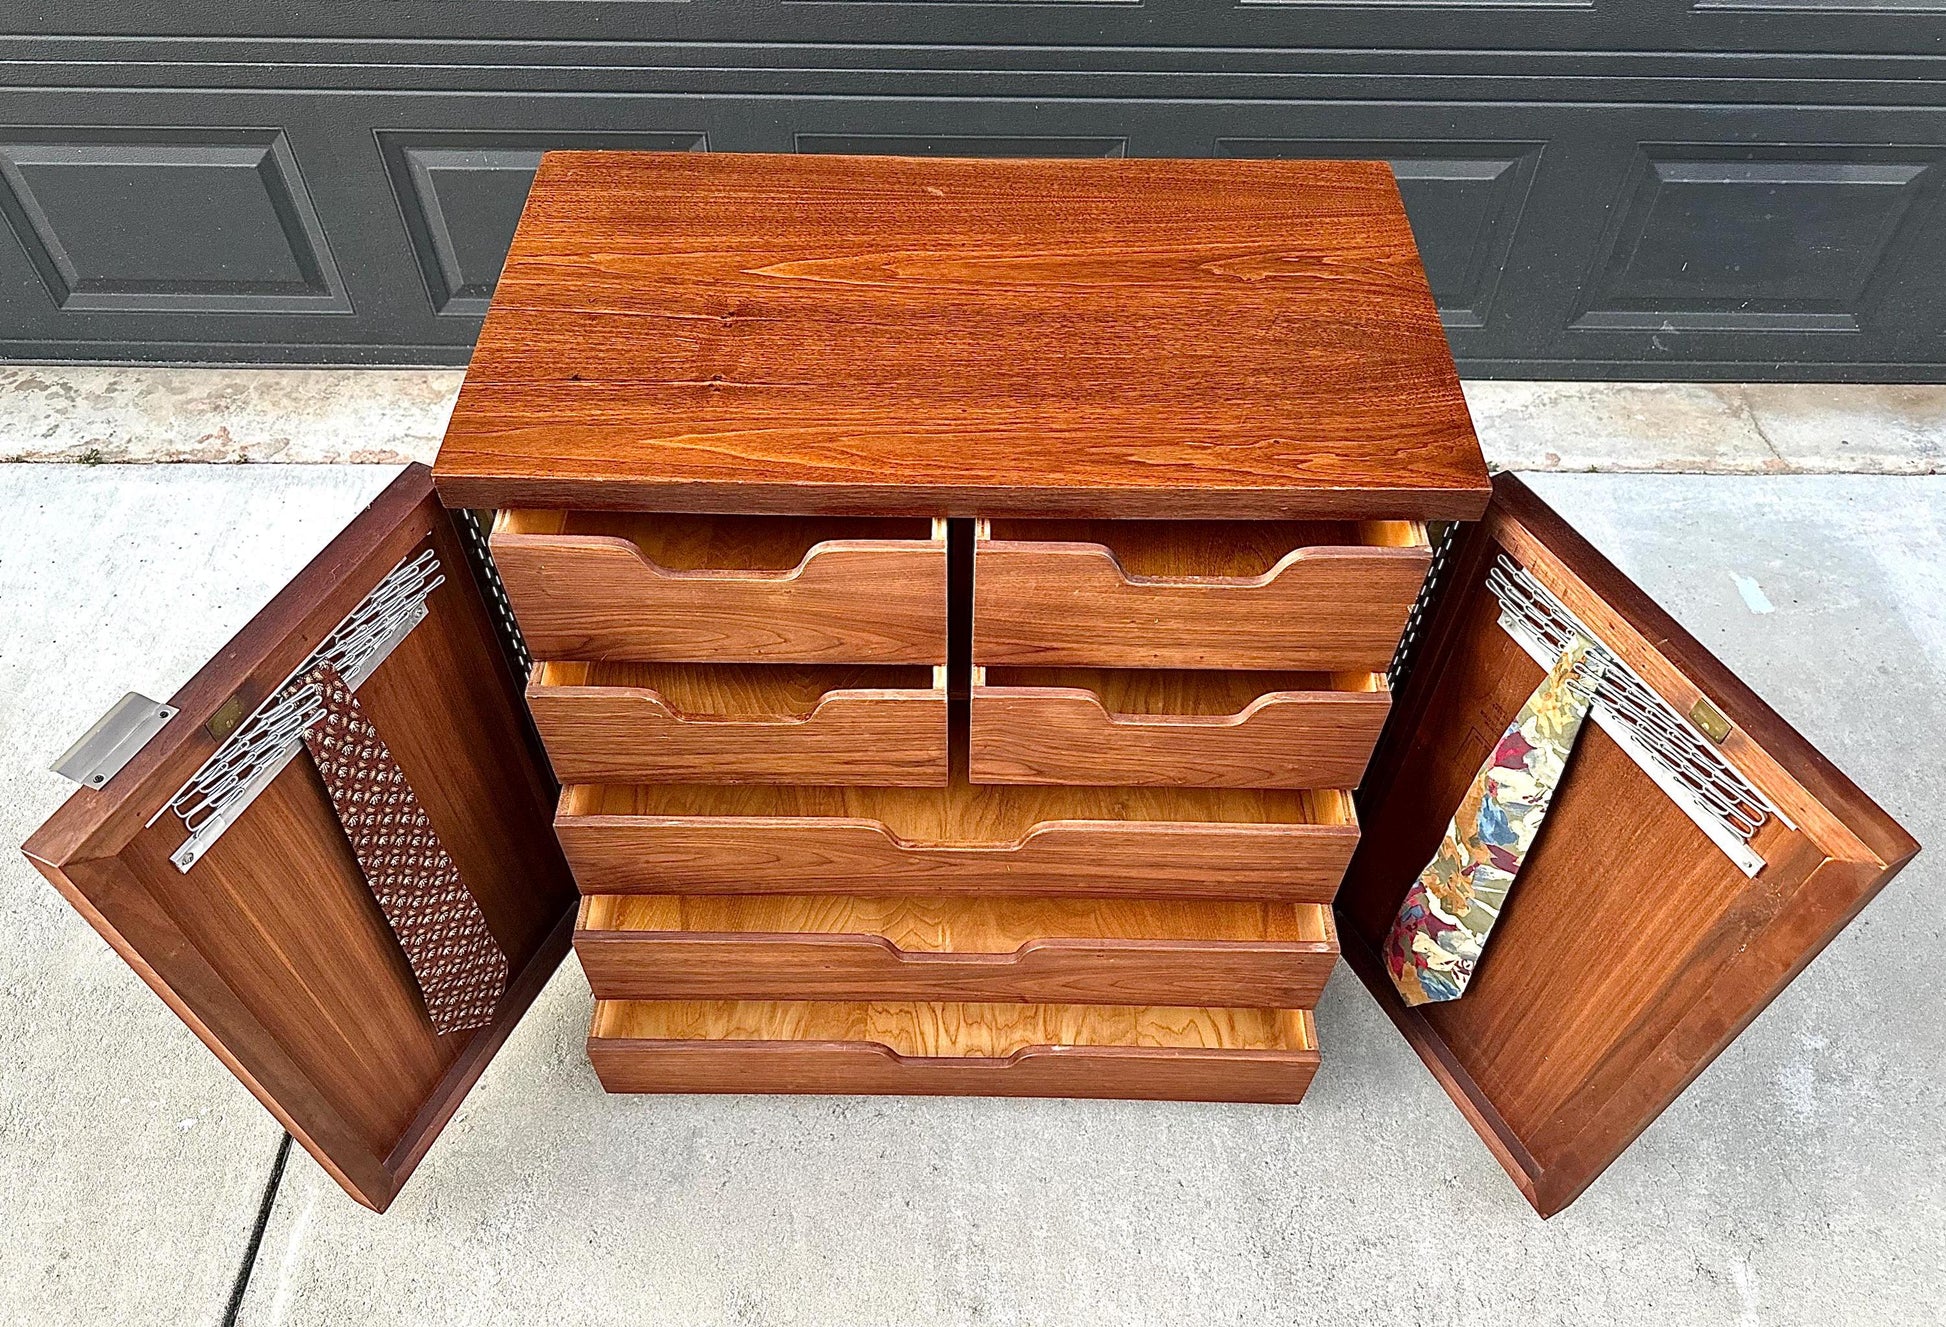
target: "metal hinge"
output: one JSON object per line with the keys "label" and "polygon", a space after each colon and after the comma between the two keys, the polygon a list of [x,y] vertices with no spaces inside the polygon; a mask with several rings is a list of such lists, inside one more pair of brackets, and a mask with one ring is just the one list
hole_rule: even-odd
{"label": "metal hinge", "polygon": [[533,666],[533,658],[520,629],[509,598],[492,556],[484,523],[479,513],[471,509],[459,509],[451,513],[469,563],[488,609],[501,645],[518,681],[524,686]]}
{"label": "metal hinge", "polygon": [[1432,532],[1431,559],[1426,576],[1408,612],[1398,645],[1387,671],[1387,685],[1395,698],[1402,691],[1414,665],[1434,608],[1444,589],[1460,534],[1466,526],[1461,522],[1446,522]]}

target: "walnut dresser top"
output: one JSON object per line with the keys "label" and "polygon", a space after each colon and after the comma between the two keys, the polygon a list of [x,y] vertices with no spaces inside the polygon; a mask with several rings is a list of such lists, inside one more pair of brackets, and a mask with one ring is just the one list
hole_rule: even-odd
{"label": "walnut dresser top", "polygon": [[1222,518],[1475,518],[1484,509],[1489,483],[1444,336],[1389,168],[1376,162],[917,159],[569,152],[543,158],[435,470],[450,505],[779,513]]}

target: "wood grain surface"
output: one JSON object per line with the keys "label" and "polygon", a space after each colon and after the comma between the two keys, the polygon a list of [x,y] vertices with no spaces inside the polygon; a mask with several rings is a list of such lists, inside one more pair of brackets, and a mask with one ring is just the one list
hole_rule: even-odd
{"label": "wood grain surface", "polygon": [[526,508],[501,511],[496,526],[506,533],[604,536],[627,539],[654,565],[672,571],[729,574],[794,571],[819,544],[835,541],[929,541],[940,535],[932,520],[922,517],[837,517],[806,515],[773,516],[613,511],[582,511]]}
{"label": "wood grain surface", "polygon": [[1383,674],[1351,671],[1334,673],[1281,670],[1170,670],[981,666],[972,672],[974,684],[996,688],[1083,689],[1093,696],[1104,711],[1117,716],[1160,719],[1184,717],[1218,721],[1237,715],[1262,696],[1284,692],[1369,698],[1388,694]]}
{"label": "wood grain surface", "polygon": [[491,539],[492,551],[522,631],[535,655],[545,659],[893,664],[944,664],[947,599],[944,522],[846,519],[801,522],[780,518],[579,513],[522,509],[501,512]]}
{"label": "wood grain surface", "polygon": [[1021,1001],[1062,1003],[1226,1005],[1272,1008],[1312,1008],[1336,960],[1337,946],[1329,909],[1321,905],[1170,900],[1013,898],[981,896],[592,896],[584,899],[574,942],[584,971],[600,999],[752,999]]}
{"label": "wood grain surface", "polygon": [[[1346,879],[1339,910],[1346,957],[1538,1210],[1547,1216],[1571,1203],[1911,857],[1918,845],[1721,664],[1511,476],[1500,476],[1489,517],[1461,540],[1443,597],[1359,797],[1368,832]],[[1751,844],[1767,864],[1748,879],[1602,730],[1589,726],[1580,741],[1464,998],[1410,1010],[1402,1004],[1378,956],[1403,894],[1429,858],[1482,760],[1543,673],[1497,624],[1498,604],[1483,582],[1493,556],[1511,553],[1681,713],[1705,694],[1735,725],[1721,750],[1797,822],[1794,830],[1773,816]]]}
{"label": "wood grain surface", "polygon": [[[567,950],[576,892],[548,823],[556,792],[522,712],[520,694],[449,518],[433,497],[429,472],[415,465],[407,470],[171,700],[182,711],[102,789],[78,791],[24,846],[29,858],[349,1194],[379,1211],[386,1207]],[[423,620],[358,689],[358,700],[396,758],[510,962],[510,984],[494,1024],[471,1033],[437,1034],[402,951],[359,869],[316,768],[300,753],[185,875],[169,859],[186,835],[173,814],[149,822],[218,745],[206,724],[234,699],[247,711],[271,693],[401,558],[432,549],[446,573]]]}
{"label": "wood grain surface", "polygon": [[526,696],[557,776],[564,781],[873,784],[940,787],[947,781],[947,698],[943,665],[898,667],[555,662],[536,668]]}
{"label": "wood grain surface", "polygon": [[441,491],[454,506],[556,505],[643,510],[1246,517],[1309,515],[1474,518],[1483,505],[1488,479],[1391,171],[1382,162],[900,159],[741,154],[547,153],[537,174],[436,465]]}
{"label": "wood grain surface", "polygon": [[1038,939],[1059,938],[1119,941],[1206,941],[1322,944],[1336,939],[1331,910],[1321,905],[1264,902],[1167,899],[1005,898],[959,895],[792,895],[694,896],[600,895],[582,898],[577,925],[581,932],[654,932],[871,934],[904,952],[1009,955]]}
{"label": "wood grain surface", "polygon": [[1359,833],[1348,795],[1333,790],[1069,787],[971,784],[966,776],[963,729],[956,722],[948,743],[953,768],[946,788],[654,785],[574,785],[564,789],[554,825],[583,893],[903,893],[972,890],[1013,894],[1095,894],[1329,902]]}
{"label": "wood grain surface", "polygon": [[988,537],[1001,541],[1095,544],[1107,549],[1122,572],[1133,579],[1182,580],[1258,580],[1272,574],[1296,550],[1309,547],[1416,548],[1428,545],[1423,524],[1415,521],[1266,520],[1238,521],[1180,519],[1130,520],[1003,519],[988,520]]}
{"label": "wood grain surface", "polygon": [[1069,1005],[872,1002],[597,1002],[587,1047],[600,1079],[610,1092],[739,1092],[952,1094],[1280,1102],[1300,1101],[1318,1066],[1315,1028],[1310,1011]]}
{"label": "wood grain surface", "polygon": [[1181,669],[1379,670],[1387,667],[1431,559],[1422,527],[1410,522],[1323,523],[1097,522],[992,521],[977,526],[974,561],[973,659],[976,664]]}
{"label": "wood grain surface", "polygon": [[971,692],[969,777],[976,783],[1159,785],[1202,787],[1356,787],[1391,706],[1380,674],[976,668]]}

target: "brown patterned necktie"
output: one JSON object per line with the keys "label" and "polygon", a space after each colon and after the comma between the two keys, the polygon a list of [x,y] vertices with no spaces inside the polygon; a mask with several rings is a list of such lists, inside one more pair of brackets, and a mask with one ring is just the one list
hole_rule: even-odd
{"label": "brown patterned necktie", "polygon": [[319,687],[324,715],[307,729],[303,738],[327,789],[360,868],[402,950],[423,997],[434,1028],[442,1035],[490,1024],[506,985],[509,963],[401,769],[339,672],[325,664],[310,675]]}

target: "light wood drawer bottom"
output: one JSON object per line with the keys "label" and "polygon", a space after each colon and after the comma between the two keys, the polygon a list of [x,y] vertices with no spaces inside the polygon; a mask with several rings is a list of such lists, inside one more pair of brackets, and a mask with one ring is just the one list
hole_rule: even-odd
{"label": "light wood drawer bottom", "polygon": [[1329,976],[1339,948],[1329,908],[1313,904],[1171,900],[938,896],[607,896],[584,897],[574,943],[584,971],[598,999],[753,999],[1010,1001],[1091,1004],[1160,1004],[1311,1008]]}
{"label": "light wood drawer bottom", "polygon": [[587,1046],[599,1079],[610,1092],[887,1094],[1080,1097],[1291,1103],[1301,1100],[1319,1066],[1315,1026],[1309,1011],[1031,1004],[598,1001]]}

